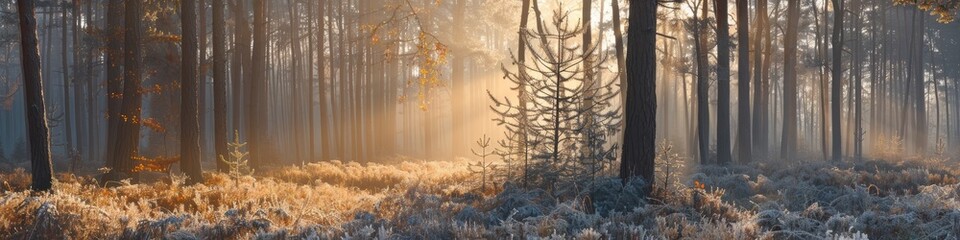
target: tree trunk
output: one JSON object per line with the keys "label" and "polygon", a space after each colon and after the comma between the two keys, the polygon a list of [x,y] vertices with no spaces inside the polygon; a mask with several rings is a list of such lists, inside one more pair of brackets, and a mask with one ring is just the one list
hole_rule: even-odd
{"label": "tree trunk", "polygon": [[268,113],[266,93],[267,89],[267,70],[266,65],[267,57],[267,31],[266,0],[254,0],[254,36],[252,62],[252,75],[250,85],[250,101],[248,104],[248,120],[251,134],[249,138],[251,161],[251,167],[258,168],[265,165],[265,146],[268,141],[266,138],[267,134],[266,121]]}
{"label": "tree trunk", "polygon": [[727,164],[731,162],[730,141],[731,141],[730,130],[730,59],[729,52],[730,50],[728,16],[728,7],[727,0],[716,0],[714,5],[715,9],[715,15],[717,22],[717,78],[718,89],[717,104],[717,144],[718,164]]}
{"label": "tree trunk", "polygon": [[842,156],[841,125],[841,115],[842,63],[843,41],[841,34],[843,29],[843,1],[839,0],[833,0],[834,12],[834,21],[832,41],[833,52],[832,69],[831,99],[832,137],[832,161],[840,161]]}
{"label": "tree trunk", "polygon": [[788,0],[787,21],[787,30],[785,34],[784,45],[784,71],[783,94],[783,131],[781,137],[781,158],[788,159],[793,159],[796,157],[797,137],[797,71],[796,67],[797,63],[797,35],[800,13],[799,0]]}
{"label": "tree trunk", "polygon": [[747,0],[736,0],[737,20],[738,48],[738,95],[738,132],[737,136],[738,142],[738,157],[740,162],[747,162],[752,161],[752,140],[751,129],[750,106],[750,80],[751,82],[750,70],[749,21],[748,4]]}
{"label": "tree trunk", "polygon": [[925,30],[925,18],[924,14],[917,14],[918,21],[914,27],[918,33],[914,35],[917,39],[914,43],[915,52],[917,52],[913,72],[917,87],[917,91],[915,95],[916,125],[917,136],[915,149],[921,156],[926,154],[928,138],[928,127],[926,107],[926,86],[924,66]]}
{"label": "tree trunk", "polygon": [[[250,113],[246,112],[250,110],[251,99],[244,99],[251,96],[249,91],[252,77],[252,73],[250,51],[250,38],[249,25],[247,21],[247,12],[244,5],[246,1],[242,0],[235,0],[233,5],[234,21],[234,46],[231,66],[232,76],[232,116],[233,114],[232,126],[234,131],[238,131],[245,135],[249,142],[249,136],[252,134]],[[226,170],[229,167],[224,163],[218,163],[218,169]],[[246,113],[247,118],[242,117],[242,113]]]}
{"label": "tree trunk", "polygon": [[[627,69],[628,85],[625,94],[627,94],[625,106],[625,127],[620,170],[620,177],[625,180],[639,176],[647,182],[654,182],[654,173],[656,126],[656,111],[657,105],[655,92],[656,86],[656,50],[657,0],[631,0],[629,15],[628,46],[634,46],[627,49],[627,66],[634,66]],[[648,194],[651,189],[648,184],[645,190]]]}
{"label": "tree trunk", "polygon": [[[220,160],[220,157],[228,158],[227,137],[230,134],[227,129],[227,93],[226,87],[227,83],[226,62],[226,36],[224,22],[224,10],[225,6],[223,0],[213,0],[211,5],[213,32],[212,40],[213,48],[213,61],[214,115],[214,137],[215,159],[217,163],[217,170],[223,172],[229,171],[229,166],[224,162]],[[233,111],[240,111],[236,107]],[[238,85],[239,81],[234,83]],[[239,115],[235,112],[235,116]]]}
{"label": "tree trunk", "polygon": [[709,92],[708,53],[707,40],[704,36],[707,29],[705,18],[707,18],[709,0],[703,0],[701,4],[702,10],[701,16],[697,17],[694,13],[696,19],[694,36],[697,40],[696,50],[697,58],[697,86],[696,90],[697,117],[698,145],[699,149],[698,154],[700,163],[705,164],[711,162],[710,149],[710,127]]}
{"label": "tree trunk", "polygon": [[754,38],[754,48],[753,93],[752,134],[753,146],[756,153],[762,157],[767,155],[767,147],[768,143],[765,140],[766,130],[763,126],[763,117],[766,113],[766,103],[762,96],[767,93],[761,90],[761,85],[763,81],[762,74],[764,65],[762,63],[767,60],[761,52],[772,50],[763,47],[765,33],[767,30],[768,17],[767,4],[767,0],[757,0],[756,23]]}
{"label": "tree trunk", "polygon": [[47,191],[52,189],[53,174],[52,163],[50,156],[50,140],[43,96],[43,87],[41,69],[41,61],[39,51],[39,41],[37,37],[37,22],[35,16],[35,2],[31,0],[18,0],[17,5],[19,20],[21,51],[21,61],[28,130],[30,149],[32,186],[33,191]]}
{"label": "tree trunk", "polygon": [[194,1],[180,1],[180,12],[182,33],[181,48],[181,102],[180,111],[181,137],[180,148],[181,154],[180,165],[181,171],[188,175],[187,184],[193,184],[202,182],[200,140],[197,84],[198,80],[198,36],[196,27],[198,23],[197,18],[197,9]]}
{"label": "tree trunk", "polygon": [[[75,162],[73,162],[73,130],[72,121],[73,117],[71,113],[70,90],[71,83],[70,76],[70,66],[68,60],[68,43],[69,39],[67,34],[69,25],[68,22],[67,6],[66,2],[61,2],[61,22],[62,26],[61,31],[61,66],[63,86],[62,87],[63,93],[62,97],[63,101],[64,119],[64,123],[65,143],[64,147],[66,156],[71,163],[71,170],[75,170]],[[74,41],[74,48],[78,44]],[[74,28],[74,32],[78,31],[78,29]],[[74,5],[74,9],[79,6]],[[75,19],[78,16],[74,15]]]}
{"label": "tree trunk", "polygon": [[[320,140],[322,145],[321,152],[321,156],[320,160],[330,160],[333,149],[333,144],[330,137],[331,126],[329,123],[328,106],[329,106],[327,101],[328,97],[327,89],[329,85],[326,82],[328,78],[325,76],[326,59],[324,55],[324,38],[325,10],[325,6],[322,2],[318,4],[318,10],[317,25],[318,29],[317,33],[318,45],[318,60],[317,64],[318,72],[318,77],[319,113],[319,124],[321,132]],[[329,79],[333,80],[332,79],[332,71]]]}
{"label": "tree trunk", "polygon": [[302,53],[301,48],[301,43],[299,33],[299,7],[296,0],[288,0],[290,23],[289,34],[291,56],[290,57],[290,77],[289,82],[291,103],[290,106],[292,108],[291,115],[291,126],[293,130],[289,132],[291,135],[289,139],[294,140],[291,144],[295,162],[299,163],[303,163],[302,147],[301,147],[303,139],[301,119],[302,109],[301,89],[299,85],[301,58]]}
{"label": "tree trunk", "polygon": [[[625,89],[627,85],[627,75],[625,71],[625,66],[623,36],[621,24],[621,20],[619,2],[621,0],[611,0],[613,16],[612,22],[613,22],[614,33],[617,65],[618,71],[618,78],[620,82],[620,89]],[[626,94],[621,94],[620,102],[625,102]]]}
{"label": "tree trunk", "polygon": [[124,33],[124,63],[125,68],[123,92],[123,99],[120,111],[120,123],[117,142],[113,143],[117,145],[113,160],[116,165],[112,168],[113,172],[120,174],[118,180],[130,177],[137,179],[137,174],[131,171],[134,165],[132,158],[136,155],[139,147],[142,97],[140,90],[142,81],[141,76],[141,29],[140,19],[142,10],[140,1],[128,1],[125,6],[124,19],[125,28]]}
{"label": "tree trunk", "polygon": [[[124,0],[109,0],[107,7],[107,51],[106,65],[107,69],[107,116],[108,122],[107,131],[106,158],[106,166],[113,169],[119,170],[116,155],[116,146],[119,136],[118,131],[121,123],[120,110],[122,99],[123,72],[122,61],[124,55],[123,48],[123,31],[122,27],[124,3]],[[108,176],[103,180],[109,180]]]}

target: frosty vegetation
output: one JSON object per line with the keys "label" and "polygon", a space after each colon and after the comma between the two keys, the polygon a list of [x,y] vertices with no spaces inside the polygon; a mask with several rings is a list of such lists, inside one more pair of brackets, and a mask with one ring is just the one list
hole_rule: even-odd
{"label": "frosty vegetation", "polygon": [[[960,182],[957,168],[927,169],[922,161],[841,163],[805,162],[788,165],[760,162],[742,166],[691,166],[676,173],[667,188],[657,188],[653,196],[641,195],[642,182],[623,183],[617,178],[600,178],[564,186],[554,191],[523,187],[496,176],[496,191],[481,191],[479,179],[464,160],[449,162],[425,162],[399,161],[393,164],[364,164],[330,161],[272,170],[255,176],[245,176],[234,182],[228,174],[208,173],[203,184],[184,186],[178,178],[153,183],[103,188],[92,178],[61,174],[54,193],[29,192],[29,175],[23,169],[0,175],[0,236],[7,238],[112,238],[229,239],[233,238],[280,239],[289,238],[326,239],[513,239],[534,238],[559,239],[825,239],[955,239],[960,231]],[[660,162],[685,161],[681,158]]]}

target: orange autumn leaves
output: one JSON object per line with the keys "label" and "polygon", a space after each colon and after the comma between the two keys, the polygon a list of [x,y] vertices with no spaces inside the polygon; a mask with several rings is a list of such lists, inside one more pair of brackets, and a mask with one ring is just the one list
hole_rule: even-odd
{"label": "orange autumn leaves", "polygon": [[446,63],[447,49],[445,45],[432,38],[428,38],[426,32],[420,31],[418,38],[417,49],[418,66],[419,74],[417,81],[419,107],[422,111],[426,111],[430,102],[429,95],[432,89],[444,86],[441,80],[442,72],[442,66]]}
{"label": "orange autumn leaves", "polygon": [[955,20],[957,11],[960,10],[960,0],[894,0],[895,5],[916,5],[921,10],[930,12],[931,15],[938,16],[938,22],[943,23],[949,23]]}

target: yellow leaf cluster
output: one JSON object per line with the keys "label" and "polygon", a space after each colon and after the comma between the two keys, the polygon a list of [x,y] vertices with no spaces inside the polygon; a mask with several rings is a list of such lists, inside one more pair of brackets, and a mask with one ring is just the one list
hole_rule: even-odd
{"label": "yellow leaf cluster", "polygon": [[956,15],[960,7],[960,1],[956,0],[894,0],[894,5],[916,5],[919,10],[930,12],[931,15],[938,16],[937,21],[941,23],[949,23],[955,20]]}
{"label": "yellow leaf cluster", "polygon": [[429,97],[432,89],[442,87],[442,66],[446,63],[447,47],[438,41],[428,36],[426,32],[421,31],[418,36],[417,49],[416,55],[419,60],[418,65],[419,72],[417,81],[418,85],[418,92],[419,108],[423,111],[428,110],[429,101]]}

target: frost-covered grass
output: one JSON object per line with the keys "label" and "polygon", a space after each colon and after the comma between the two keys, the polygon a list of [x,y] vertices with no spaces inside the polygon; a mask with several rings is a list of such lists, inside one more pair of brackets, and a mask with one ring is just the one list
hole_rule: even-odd
{"label": "frost-covered grass", "polygon": [[960,187],[955,169],[927,169],[920,163],[901,163],[873,162],[836,164],[819,162],[788,164],[757,163],[745,166],[692,166],[692,175],[681,177],[679,187],[656,191],[654,196],[642,196],[642,182],[624,183],[617,178],[608,177],[552,190],[526,189],[509,182],[481,192],[465,161],[439,162],[406,162],[391,164],[361,164],[332,161],[265,171],[255,177],[244,177],[237,183],[224,174],[207,173],[205,183],[185,187],[177,179],[107,188],[100,187],[92,178],[61,174],[54,193],[38,194],[24,190],[29,186],[29,175],[21,170],[0,175],[0,238],[148,239],[159,238],[184,239],[274,239],[297,238],[330,239],[500,239],[549,238],[572,239],[863,239],[956,239],[960,234]]}

